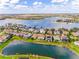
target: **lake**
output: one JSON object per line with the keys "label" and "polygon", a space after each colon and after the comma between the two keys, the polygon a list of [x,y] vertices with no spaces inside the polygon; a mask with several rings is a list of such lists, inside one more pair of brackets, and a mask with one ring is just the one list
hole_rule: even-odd
{"label": "lake", "polygon": [[52,18],[47,18],[39,20],[22,20],[10,19],[0,20],[0,26],[3,25],[8,24],[6,23],[11,23],[16,24],[14,23],[26,25],[32,27],[37,26],[35,27],[41,28],[39,27],[48,28],[56,28],[54,29],[63,28],[69,29],[74,28],[79,28],[79,23],[67,23],[65,22],[59,23],[55,21],[59,19],[59,17],[50,17]]}
{"label": "lake", "polygon": [[40,44],[30,43],[18,40],[15,40],[12,42],[3,49],[2,54],[5,55],[12,55],[21,54],[19,55],[26,54],[32,54],[37,55],[50,57],[58,59],[79,59],[79,56],[75,55],[73,52],[66,48],[56,46],[52,45],[54,46],[50,45],[44,45]]}

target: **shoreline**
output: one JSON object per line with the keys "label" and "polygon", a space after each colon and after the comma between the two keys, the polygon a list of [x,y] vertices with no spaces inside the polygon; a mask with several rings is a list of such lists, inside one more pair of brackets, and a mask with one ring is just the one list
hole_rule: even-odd
{"label": "shoreline", "polygon": [[[76,55],[78,55],[79,57],[79,53],[75,52],[74,50],[69,47],[59,44],[60,45],[56,44],[52,43],[54,44],[48,44],[37,42],[28,42],[21,40],[14,40],[13,39],[12,43],[11,42],[9,46],[12,45],[16,45],[22,43],[22,42],[27,43],[35,44],[48,46],[50,45],[51,46],[56,46],[68,49],[69,50]],[[13,42],[19,42],[14,44]],[[2,49],[2,50],[7,47],[7,46]],[[2,52],[1,54],[3,55]],[[20,41],[21,41],[21,42],[20,43]]]}
{"label": "shoreline", "polygon": [[[15,38],[14,40],[13,38],[17,36],[14,36],[12,39],[11,37],[11,39],[8,43],[7,45],[13,41],[16,40],[14,41],[19,40],[30,43],[38,44],[47,45],[51,45],[52,46],[53,45],[61,47],[64,47],[68,49],[76,55],[79,56],[79,52],[78,54],[75,50],[69,48],[71,47],[67,45],[64,44],[66,43],[58,42],[59,43],[55,42],[50,42],[38,40],[34,40],[30,41],[31,39],[28,40],[24,38],[20,38],[19,36],[20,39]],[[3,48],[2,47],[1,53],[2,51],[6,46]],[[2,54],[1,56],[6,56]],[[15,54],[14,56],[16,56]],[[22,39],[23,39],[24,40],[22,40]],[[70,44],[69,43],[69,45],[70,45]]]}

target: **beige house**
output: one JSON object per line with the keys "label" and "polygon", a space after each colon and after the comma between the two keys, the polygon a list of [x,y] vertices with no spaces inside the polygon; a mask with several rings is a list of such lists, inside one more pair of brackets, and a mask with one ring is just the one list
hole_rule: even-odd
{"label": "beige house", "polygon": [[60,41],[61,40],[59,35],[54,35],[53,38],[54,36],[54,40],[56,40]]}
{"label": "beige house", "polygon": [[41,34],[34,34],[33,33],[32,38],[37,39],[44,39],[45,37],[45,35]]}
{"label": "beige house", "polygon": [[79,31],[77,32],[72,32],[72,35],[75,36],[79,36]]}
{"label": "beige house", "polygon": [[0,43],[3,42],[4,42],[9,39],[7,38],[11,35],[1,35],[0,38]]}

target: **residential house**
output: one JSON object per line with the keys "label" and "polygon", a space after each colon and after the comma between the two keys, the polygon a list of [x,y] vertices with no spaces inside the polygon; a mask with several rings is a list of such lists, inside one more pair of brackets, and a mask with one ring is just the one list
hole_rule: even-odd
{"label": "residential house", "polygon": [[68,41],[68,37],[64,34],[61,35],[61,40],[64,41]]}
{"label": "residential house", "polygon": [[43,39],[44,40],[45,39],[45,35],[43,34],[37,34],[38,38],[39,39]]}
{"label": "residential house", "polygon": [[54,32],[55,35],[60,35],[60,31],[56,30]]}
{"label": "residential house", "polygon": [[63,34],[67,35],[69,32],[65,30],[63,30]]}
{"label": "residential house", "polygon": [[43,39],[44,41],[45,35],[41,34],[34,34],[33,33],[32,38],[37,39]]}
{"label": "residential house", "polygon": [[43,33],[44,35],[45,31],[44,29],[40,29],[40,33]]}
{"label": "residential house", "polygon": [[52,31],[50,30],[46,33],[51,34],[52,34]]}
{"label": "residential house", "polygon": [[13,36],[11,35],[7,35],[9,34],[5,35],[1,35],[0,38],[0,43],[4,42],[11,38]]}
{"label": "residential house", "polygon": [[79,31],[75,31],[77,32],[72,32],[72,35],[75,36],[79,36]]}
{"label": "residential house", "polygon": [[37,33],[39,33],[39,31],[40,30],[36,29],[32,32]]}
{"label": "residential house", "polygon": [[74,44],[78,46],[79,46],[79,41],[75,41]]}
{"label": "residential house", "polygon": [[61,41],[60,37],[61,36],[57,35],[52,36],[54,37],[54,41]]}
{"label": "residential house", "polygon": [[27,29],[32,32],[33,31],[35,30],[32,28]]}
{"label": "residential house", "polygon": [[23,37],[26,38],[31,38],[32,34],[28,33],[29,34],[24,34]]}
{"label": "residential house", "polygon": [[54,39],[55,38],[51,35],[45,35],[45,40],[50,41],[48,42],[52,42]]}
{"label": "residential house", "polygon": [[33,34],[32,37],[32,38],[37,39],[38,35],[37,37],[37,34]]}

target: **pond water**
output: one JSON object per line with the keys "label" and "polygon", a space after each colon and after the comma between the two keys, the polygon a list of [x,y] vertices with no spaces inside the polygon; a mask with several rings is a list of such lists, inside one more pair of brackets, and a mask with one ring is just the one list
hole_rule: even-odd
{"label": "pond water", "polygon": [[3,25],[9,23],[14,23],[21,24],[33,27],[36,26],[39,28],[42,26],[44,28],[56,28],[54,29],[63,28],[69,29],[74,28],[79,28],[79,23],[64,23],[66,22],[59,23],[55,21],[59,19],[59,17],[52,17],[50,18],[46,18],[42,20],[22,20],[10,19],[0,20],[0,25]]}
{"label": "pond water", "polygon": [[46,45],[37,44],[25,42],[23,41],[15,40],[12,42],[7,46],[3,49],[2,54],[6,55],[10,55],[23,54],[33,54],[37,55],[50,57],[58,59],[79,59],[79,56],[75,55],[73,52],[66,48],[56,46]]}

